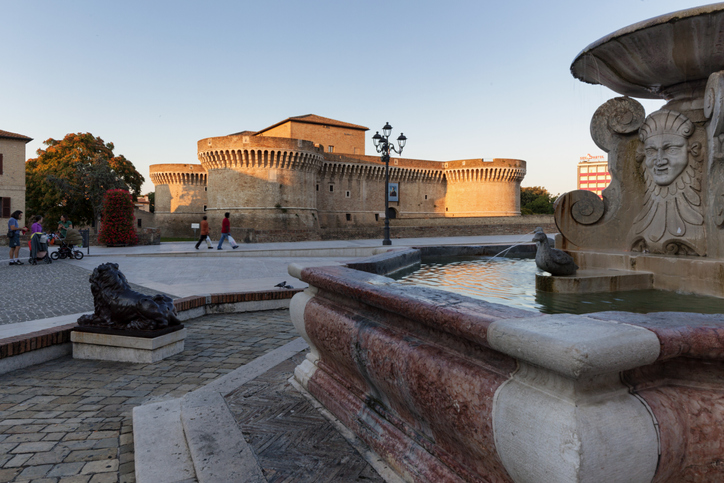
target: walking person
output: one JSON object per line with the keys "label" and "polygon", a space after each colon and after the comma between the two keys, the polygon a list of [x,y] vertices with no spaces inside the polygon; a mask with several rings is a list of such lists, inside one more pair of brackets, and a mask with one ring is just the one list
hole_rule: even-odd
{"label": "walking person", "polygon": [[209,238],[210,231],[209,224],[207,220],[207,216],[203,216],[202,220],[200,224],[200,237],[194,248],[198,250],[200,245],[202,241],[205,241],[209,250],[213,248]]}
{"label": "walking person", "polygon": [[10,253],[10,265],[24,265],[19,259],[20,239],[21,233],[25,233],[27,231],[27,227],[19,227],[19,221],[22,217],[22,211],[18,210],[13,212],[8,222],[8,233]]}
{"label": "walking person", "polygon": [[230,221],[229,219],[230,213],[226,211],[225,217],[222,221],[221,237],[216,250],[222,250],[222,245],[225,239],[229,238],[229,242],[232,246],[232,250],[238,248],[238,246],[235,242],[233,238],[230,234]]}

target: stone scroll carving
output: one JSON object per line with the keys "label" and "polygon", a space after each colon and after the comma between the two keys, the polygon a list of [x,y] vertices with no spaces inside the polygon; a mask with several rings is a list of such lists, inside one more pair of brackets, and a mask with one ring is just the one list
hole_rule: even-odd
{"label": "stone scroll carving", "polygon": [[104,263],[95,268],[89,279],[94,300],[95,310],[93,314],[81,316],[78,320],[79,326],[89,326],[115,329],[140,330],[157,330],[181,324],[176,312],[172,299],[164,295],[148,296],[132,290],[123,274],[115,263]]}
{"label": "stone scroll carving", "polygon": [[[601,149],[609,153],[608,159],[611,181],[608,187],[604,190],[602,199],[592,192],[581,190],[566,193],[557,200],[555,216],[557,226],[566,241],[564,248],[601,246],[624,249],[625,243],[614,234],[628,231],[627,220],[632,219],[631,203],[626,201],[626,197],[630,198],[631,190],[624,192],[625,183],[632,173],[631,164],[638,140],[638,130],[644,122],[645,114],[643,106],[635,100],[628,97],[618,97],[608,101],[597,109],[591,121],[590,130],[592,138]],[[617,226],[612,228],[611,223]]]}

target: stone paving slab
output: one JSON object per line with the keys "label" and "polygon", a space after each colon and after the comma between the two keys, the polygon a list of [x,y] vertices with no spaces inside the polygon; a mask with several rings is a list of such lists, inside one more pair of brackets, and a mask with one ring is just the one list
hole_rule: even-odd
{"label": "stone paving slab", "polygon": [[66,357],[43,364],[0,375],[0,482],[37,481],[59,483],[135,482],[134,454],[132,428],[132,409],[136,406],[180,397],[298,337],[290,321],[288,310],[269,311],[207,316],[185,322],[188,332],[185,351],[155,364],[139,364],[76,360]]}
{"label": "stone paving slab", "polygon": [[385,481],[365,459],[345,439],[329,421],[288,381],[296,367],[305,357],[304,353],[296,355],[242,386],[225,398],[230,409],[245,438],[253,449],[268,483],[295,482],[326,482],[343,483],[362,482],[381,483]]}

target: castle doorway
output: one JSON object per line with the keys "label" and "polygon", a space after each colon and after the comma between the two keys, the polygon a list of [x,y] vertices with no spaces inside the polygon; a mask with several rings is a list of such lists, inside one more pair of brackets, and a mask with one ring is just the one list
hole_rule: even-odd
{"label": "castle doorway", "polygon": [[387,218],[391,219],[395,219],[397,216],[397,211],[396,209],[392,207],[388,207],[387,216]]}

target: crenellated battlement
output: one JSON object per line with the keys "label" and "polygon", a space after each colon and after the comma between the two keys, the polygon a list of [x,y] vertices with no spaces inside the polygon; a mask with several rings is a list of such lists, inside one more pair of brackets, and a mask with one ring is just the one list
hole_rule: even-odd
{"label": "crenellated battlement", "polygon": [[197,185],[206,186],[207,182],[207,173],[203,166],[195,164],[159,164],[150,166],[150,177],[155,186],[164,184],[173,185]]}
{"label": "crenellated battlement", "polygon": [[198,144],[198,157],[201,164],[206,170],[222,169],[231,169],[240,170],[264,168],[273,169],[281,169],[316,172],[321,166],[323,158],[321,151],[310,141],[282,138],[249,136],[243,135],[234,135],[223,137],[202,139]]}

